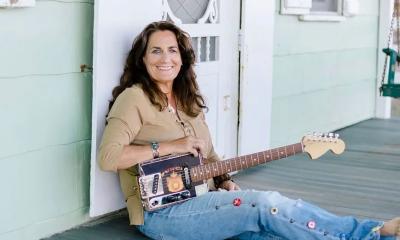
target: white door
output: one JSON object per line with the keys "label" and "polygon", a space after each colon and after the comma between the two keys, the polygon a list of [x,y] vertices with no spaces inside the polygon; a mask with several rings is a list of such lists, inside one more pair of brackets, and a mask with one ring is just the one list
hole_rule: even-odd
{"label": "white door", "polygon": [[100,0],[95,2],[94,50],[93,93],[93,110],[91,186],[90,216],[96,216],[120,209],[125,206],[116,174],[103,172],[99,168],[96,162],[96,155],[103,131],[108,102],[111,97],[111,90],[118,82],[127,53],[130,49],[132,40],[144,26],[153,21],[167,19],[174,22],[190,34],[196,52],[197,60],[195,69],[202,94],[204,95],[209,111],[205,114],[209,126],[216,151],[223,159],[237,154],[238,110],[239,68],[239,48],[240,0],[198,0],[194,1],[180,0],[149,0],[145,1],[122,0],[114,1]]}
{"label": "white door", "polygon": [[237,151],[238,97],[238,75],[239,57],[238,42],[240,18],[240,0],[228,1],[206,0],[187,1],[183,0],[170,0],[162,2],[164,11],[163,19],[173,21],[191,35],[197,58],[196,68],[196,72],[201,91],[206,98],[206,102],[210,111],[206,113],[206,117],[217,153],[223,158],[236,155]]}

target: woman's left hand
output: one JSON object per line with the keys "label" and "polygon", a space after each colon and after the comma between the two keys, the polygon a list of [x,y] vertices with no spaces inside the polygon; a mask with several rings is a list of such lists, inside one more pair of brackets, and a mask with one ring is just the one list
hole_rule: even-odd
{"label": "woman's left hand", "polygon": [[228,191],[231,191],[240,190],[239,184],[238,186],[235,182],[234,182],[230,180],[229,180],[222,182],[222,183],[220,187]]}

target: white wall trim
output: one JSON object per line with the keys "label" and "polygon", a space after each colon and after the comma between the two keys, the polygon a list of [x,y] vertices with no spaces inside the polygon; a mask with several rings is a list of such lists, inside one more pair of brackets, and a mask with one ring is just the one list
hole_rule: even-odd
{"label": "white wall trim", "polygon": [[[382,51],[383,48],[387,47],[387,43],[392,14],[393,8],[393,0],[389,0],[387,1],[379,1],[380,6],[379,19],[379,24],[378,53],[377,51],[378,58],[377,65],[378,63],[377,69],[376,96],[375,113],[375,117],[380,118],[386,119],[391,117],[391,97],[384,97],[380,96],[379,89],[380,86],[385,57],[385,55]],[[385,76],[385,81],[387,81],[387,76]]]}
{"label": "white wall trim", "polygon": [[328,22],[341,22],[346,20],[346,17],[339,15],[318,15],[311,14],[307,15],[301,15],[299,16],[299,20],[304,21],[311,21]]}
{"label": "white wall trim", "polygon": [[105,123],[105,117],[108,111],[108,102],[111,98],[111,90],[118,84],[127,54],[131,48],[132,42],[135,36],[150,22],[160,20],[162,16],[162,5],[160,0],[147,0],[145,5],[139,0],[117,0],[113,1],[99,0],[94,3],[94,37],[93,60],[93,92],[92,115],[92,140],[90,186],[90,217],[96,217],[125,207],[125,200],[120,187],[118,175],[112,172],[105,172],[100,170],[96,160],[98,147],[100,143]]}
{"label": "white wall trim", "polygon": [[263,150],[269,147],[270,143],[271,107],[272,107],[273,53],[274,26],[275,8],[275,1],[259,1],[243,0],[242,5],[242,23],[243,41],[240,66],[241,70],[240,83],[240,97],[238,147],[238,154],[241,155]]}

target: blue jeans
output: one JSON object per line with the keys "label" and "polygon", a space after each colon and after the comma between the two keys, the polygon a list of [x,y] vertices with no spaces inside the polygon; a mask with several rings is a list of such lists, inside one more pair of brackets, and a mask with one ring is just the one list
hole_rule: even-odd
{"label": "blue jeans", "polygon": [[206,240],[217,239],[248,239],[295,240],[330,239],[342,240],[347,239],[356,240],[379,239],[396,239],[392,237],[379,237],[379,229],[384,222],[369,220],[359,221],[353,217],[339,217],[324,210],[301,200],[295,200],[282,196],[278,192],[250,191],[225,191],[221,192],[211,192],[177,205],[153,212],[145,212],[145,224],[137,227],[142,233],[153,239],[181,239],[185,240],[196,239]]}

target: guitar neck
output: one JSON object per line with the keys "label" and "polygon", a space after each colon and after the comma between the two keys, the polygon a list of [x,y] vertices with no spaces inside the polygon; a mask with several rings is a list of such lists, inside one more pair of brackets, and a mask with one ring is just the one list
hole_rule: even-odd
{"label": "guitar neck", "polygon": [[290,145],[260,152],[233,158],[227,160],[215,162],[194,167],[190,170],[192,181],[195,182],[208,179],[217,176],[227,173],[249,168],[255,166],[272,161],[288,157],[303,152],[303,147],[301,143],[300,143]]}

